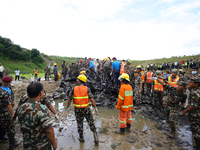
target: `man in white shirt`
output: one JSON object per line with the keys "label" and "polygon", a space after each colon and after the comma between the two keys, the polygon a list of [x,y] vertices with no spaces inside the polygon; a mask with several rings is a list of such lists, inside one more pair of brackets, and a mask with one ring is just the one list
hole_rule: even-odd
{"label": "man in white shirt", "polygon": [[17,67],[17,70],[15,72],[15,81],[16,81],[18,77],[18,82],[19,80],[20,72]]}
{"label": "man in white shirt", "polygon": [[0,63],[0,77],[2,80],[3,76],[3,72],[5,72],[5,70],[3,66],[2,67],[2,63]]}

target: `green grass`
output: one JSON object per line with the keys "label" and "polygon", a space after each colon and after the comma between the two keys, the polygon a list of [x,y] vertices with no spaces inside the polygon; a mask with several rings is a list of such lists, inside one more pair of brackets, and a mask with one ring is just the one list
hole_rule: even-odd
{"label": "green grass", "polygon": [[[20,77],[24,76],[22,77],[25,77],[27,79],[34,77],[34,74],[22,74],[21,72]],[[40,73],[39,72],[38,77],[44,77],[45,75],[45,73]],[[13,79],[15,79],[15,75],[16,74],[12,73],[9,75],[13,77]]]}

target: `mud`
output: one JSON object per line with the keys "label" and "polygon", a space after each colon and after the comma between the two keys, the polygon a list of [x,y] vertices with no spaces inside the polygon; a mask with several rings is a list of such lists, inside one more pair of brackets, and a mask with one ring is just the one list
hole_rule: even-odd
{"label": "mud", "polygon": [[[168,134],[170,130],[169,125],[166,121],[161,110],[157,110],[153,108],[148,104],[143,104],[141,108],[132,113],[132,125],[131,132],[124,135],[118,135],[115,131],[119,129],[119,124],[118,115],[119,111],[114,108],[112,109],[107,108],[103,107],[98,107],[99,112],[95,115],[93,108],[92,110],[94,117],[95,123],[99,137],[99,145],[95,145],[92,133],[85,119],[84,122],[84,133],[85,143],[79,143],[78,138],[77,126],[75,117],[73,109],[68,115],[66,109],[67,103],[66,99],[60,98],[62,99],[55,99],[51,102],[60,118],[60,120],[55,120],[54,116],[51,114],[55,134],[58,144],[58,150],[70,150],[68,149],[77,150],[91,150],[89,149],[96,150],[101,149],[110,150],[115,149],[132,150],[136,149],[147,150],[161,150],[175,149],[179,150],[188,149],[193,149],[192,146],[193,145],[192,136],[188,123],[184,117],[179,117],[178,124],[176,132],[176,139],[169,138]],[[16,95],[15,108],[18,103],[20,95],[26,92],[28,81],[21,81],[12,83],[13,89]],[[41,82],[43,85],[47,95],[51,97],[53,93],[57,90],[61,90],[60,86],[61,82],[46,82],[42,80]],[[18,121],[15,121],[16,129],[16,138],[21,144],[14,150],[22,150],[22,134],[21,134]],[[0,149],[5,150],[8,148],[8,142],[0,144]],[[100,94],[99,99],[102,98]]]}

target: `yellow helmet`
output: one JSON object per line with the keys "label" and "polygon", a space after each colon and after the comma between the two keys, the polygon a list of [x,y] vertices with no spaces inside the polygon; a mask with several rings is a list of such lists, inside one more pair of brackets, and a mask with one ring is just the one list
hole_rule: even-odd
{"label": "yellow helmet", "polygon": [[109,60],[109,58],[104,58],[104,61]]}
{"label": "yellow helmet", "polygon": [[54,63],[54,66],[58,64],[56,63]]}
{"label": "yellow helmet", "polygon": [[87,81],[87,77],[84,75],[82,74],[77,77],[77,78],[82,81],[85,82]]}
{"label": "yellow helmet", "polygon": [[137,69],[140,69],[142,67],[139,65],[138,64]]}
{"label": "yellow helmet", "polygon": [[180,68],[179,71],[183,72],[182,68],[181,70]]}
{"label": "yellow helmet", "polygon": [[120,77],[120,79],[124,79],[128,81],[131,81],[129,79],[129,75],[127,73],[123,73]]}
{"label": "yellow helmet", "polygon": [[85,74],[87,72],[85,71],[81,71],[80,74]]}

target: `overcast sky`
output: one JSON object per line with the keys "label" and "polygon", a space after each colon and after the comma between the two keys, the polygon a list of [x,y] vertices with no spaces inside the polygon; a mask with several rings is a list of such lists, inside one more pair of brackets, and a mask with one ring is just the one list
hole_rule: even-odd
{"label": "overcast sky", "polygon": [[0,35],[11,39],[16,44],[18,44],[22,47],[30,49],[35,48],[41,52],[49,55],[53,55],[73,57],[93,57],[102,59],[109,56],[119,59],[125,59],[129,58],[133,60],[142,60],[167,57],[200,54],[200,0],[0,0]]}

